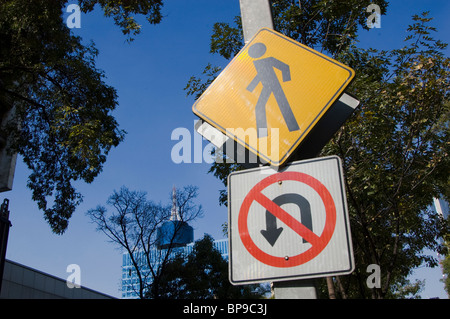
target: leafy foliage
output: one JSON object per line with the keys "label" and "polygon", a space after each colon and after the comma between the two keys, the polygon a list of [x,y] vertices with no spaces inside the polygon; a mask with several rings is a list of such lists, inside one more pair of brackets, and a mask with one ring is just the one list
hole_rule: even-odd
{"label": "leafy foliage", "polygon": [[[449,92],[450,60],[442,55],[445,45],[431,37],[432,28],[427,25],[431,20],[426,13],[421,16],[413,16],[414,24],[408,29],[411,33],[404,48],[388,52],[364,51],[353,48],[339,57],[361,73],[348,90],[360,98],[362,107],[347,123],[324,150],[323,154],[337,154],[343,159],[349,203],[353,241],[358,266],[354,274],[345,279],[350,281],[362,276],[367,265],[372,263],[380,265],[384,275],[382,287],[371,292],[373,298],[394,297],[394,291],[391,287],[408,276],[413,268],[425,263],[429,266],[437,266],[437,261],[434,257],[423,254],[424,249],[444,252],[436,239],[443,234],[448,233],[448,229],[436,213],[430,209],[433,198],[448,192],[448,173],[450,169],[448,157],[449,145]],[[360,285],[358,296],[368,296],[368,292]]]}
{"label": "leafy foliage", "polygon": [[178,299],[231,299],[244,298],[246,299],[262,297],[267,291],[261,285],[233,286],[228,279],[228,263],[214,246],[213,238],[206,234],[202,239],[195,242],[192,252],[186,256],[179,255],[168,263],[165,274],[161,279],[161,298]]}
{"label": "leafy foliage", "polygon": [[[106,17],[113,17],[115,24],[121,28],[124,35],[136,35],[140,33],[142,27],[138,23],[133,15],[135,14],[140,15],[145,15],[147,21],[151,24],[159,24],[162,19],[161,9],[163,5],[163,0],[130,0],[126,1],[108,0],[79,0],[80,7],[83,12],[91,12],[94,8],[96,4],[99,4],[103,10]],[[129,41],[133,41],[133,37],[129,37]]]}
{"label": "leafy foliage", "polygon": [[[93,44],[85,46],[81,43],[81,38],[73,35],[62,19],[62,11],[66,1],[38,1],[8,0],[0,3],[0,116],[12,111],[15,115],[1,133],[10,140],[12,151],[20,153],[31,172],[28,182],[33,198],[43,212],[54,233],[61,234],[67,229],[69,219],[83,198],[72,185],[74,181],[81,180],[90,183],[101,171],[109,151],[123,140],[125,132],[119,129],[118,124],[111,113],[117,106],[117,93],[115,89],[104,82],[105,74],[96,68],[95,62],[98,52]],[[158,23],[161,19],[159,11],[162,1],[106,1],[80,1],[81,9],[87,12],[92,10],[95,4],[99,3],[107,15],[113,16],[126,35],[132,31],[136,34],[140,28],[131,16],[132,13],[147,14],[151,23]]]}
{"label": "leafy foliage", "polygon": [[[350,45],[352,41],[356,39],[358,28],[368,29],[367,24],[368,15],[365,9],[373,2],[369,0],[335,0],[331,1],[321,0],[298,1],[282,0],[271,0],[274,26],[276,30],[295,40],[317,50],[325,52],[331,55],[336,54]],[[211,40],[211,53],[217,53],[227,59],[234,57],[241,49],[244,43],[241,20],[239,16],[234,19],[235,26],[220,22],[214,25]],[[383,0],[376,3],[380,6],[381,14],[385,14],[388,6],[388,2]]]}
{"label": "leafy foliage", "polygon": [[[368,29],[367,24],[368,13],[366,8],[374,1],[366,0],[362,1],[354,0],[334,0],[330,1],[324,0],[297,1],[276,0],[278,1],[272,1],[272,9],[275,29],[289,37],[319,51],[323,51],[333,56],[350,45],[352,41],[356,39],[358,28]],[[381,14],[385,14],[388,6],[388,1],[377,1],[376,3],[380,8]]]}

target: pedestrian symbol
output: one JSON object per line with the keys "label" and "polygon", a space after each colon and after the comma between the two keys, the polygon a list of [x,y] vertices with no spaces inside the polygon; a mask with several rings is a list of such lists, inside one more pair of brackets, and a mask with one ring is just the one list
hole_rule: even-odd
{"label": "pedestrian symbol", "polygon": [[[269,57],[253,61],[257,74],[247,88],[248,91],[253,92],[258,84],[262,83],[262,90],[259,96],[255,109],[256,122],[258,138],[267,136],[267,128],[266,105],[271,94],[274,95],[289,131],[294,131],[299,130],[299,127],[282,87],[278,79],[274,69],[275,68],[282,72],[282,79],[284,83],[291,80],[290,70],[289,65],[286,64],[273,57]],[[266,46],[262,43],[255,43],[249,48],[248,52],[249,56],[256,59],[262,57],[266,51]]]}
{"label": "pedestrian symbol", "polygon": [[274,166],[281,166],[293,153],[331,106],[342,94],[354,76],[354,70],[273,30],[261,29],[235,57],[193,105],[193,113],[259,157],[263,162],[267,162]]}

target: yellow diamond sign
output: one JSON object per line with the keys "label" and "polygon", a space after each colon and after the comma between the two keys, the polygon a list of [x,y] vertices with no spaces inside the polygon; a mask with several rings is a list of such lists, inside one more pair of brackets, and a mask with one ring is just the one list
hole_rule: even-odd
{"label": "yellow diamond sign", "polygon": [[356,74],[352,69],[333,59],[270,29],[261,29],[254,37],[235,57],[194,104],[193,113],[245,147],[265,161],[275,166],[282,165],[295,150],[329,108],[340,96]]}

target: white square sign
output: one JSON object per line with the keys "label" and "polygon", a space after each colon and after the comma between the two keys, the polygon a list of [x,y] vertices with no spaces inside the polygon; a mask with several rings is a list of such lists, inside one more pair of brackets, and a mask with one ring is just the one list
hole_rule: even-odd
{"label": "white square sign", "polygon": [[343,177],[341,161],[338,157],[333,156],[294,162],[277,171],[269,167],[263,167],[235,172],[228,176],[229,239],[230,243],[229,262],[229,270],[230,281],[234,284],[243,284],[270,281],[281,281],[349,274],[354,270],[354,263],[348,212]]}

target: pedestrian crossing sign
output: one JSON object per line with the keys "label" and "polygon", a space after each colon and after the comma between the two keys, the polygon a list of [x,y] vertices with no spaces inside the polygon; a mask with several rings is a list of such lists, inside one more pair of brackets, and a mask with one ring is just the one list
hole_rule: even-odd
{"label": "pedestrian crossing sign", "polygon": [[351,68],[327,56],[270,29],[262,28],[243,48],[197,100],[193,106],[193,113],[258,156],[263,161],[279,167],[289,158],[324,114],[342,94],[353,78],[355,73]]}

